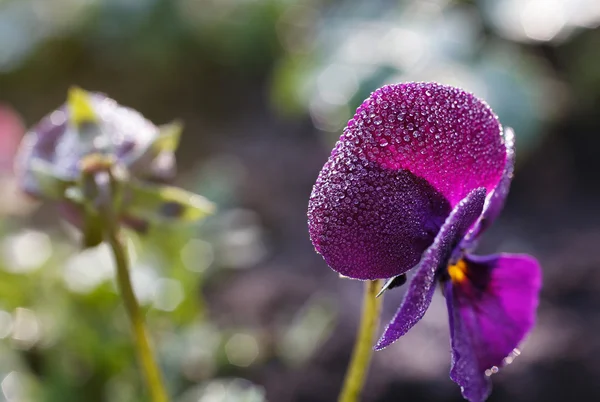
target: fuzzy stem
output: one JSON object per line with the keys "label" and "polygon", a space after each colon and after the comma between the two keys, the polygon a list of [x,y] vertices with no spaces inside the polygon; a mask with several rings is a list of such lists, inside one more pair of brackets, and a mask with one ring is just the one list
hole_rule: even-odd
{"label": "fuzzy stem", "polygon": [[126,249],[119,236],[118,227],[114,225],[111,229],[106,231],[106,239],[112,250],[117,270],[117,280],[130,322],[134,338],[134,343],[136,347],[139,361],[142,368],[152,402],[168,402],[168,397],[163,383],[161,374],[154,357],[150,343],[148,333],[144,324],[144,318],[134,293],[129,273],[129,260],[127,257]]}
{"label": "fuzzy stem", "polygon": [[350,364],[346,374],[343,387],[339,397],[338,402],[358,402],[365,380],[372,354],[375,334],[378,328],[380,312],[381,314],[382,297],[376,298],[380,285],[379,280],[365,282],[365,292],[363,301],[362,314],[357,336],[352,355]]}

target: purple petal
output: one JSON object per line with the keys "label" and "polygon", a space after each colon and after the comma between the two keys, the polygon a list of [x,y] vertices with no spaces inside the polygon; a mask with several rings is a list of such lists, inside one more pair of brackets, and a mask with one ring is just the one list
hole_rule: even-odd
{"label": "purple petal", "polygon": [[469,256],[465,258],[466,268],[464,280],[457,282],[448,281],[445,286],[445,292],[449,313],[453,360],[450,375],[453,380],[461,386],[463,396],[471,402],[484,401],[490,391],[490,384],[485,371],[502,366],[504,359],[516,348],[533,326],[541,283],[541,272],[538,262],[530,256],[501,254],[500,255],[483,257]]}
{"label": "purple petal", "polygon": [[440,227],[454,206],[476,188],[484,187],[489,193],[500,179],[506,158],[506,151],[502,142],[501,127],[495,115],[485,103],[460,89],[431,83],[409,83],[383,87],[375,92],[358,108],[322,170],[311,194],[308,214],[311,239],[316,249],[324,258],[331,268],[343,275],[359,279],[387,278],[401,274],[413,267],[433,241]]}
{"label": "purple petal", "polygon": [[451,337],[452,355],[452,366],[450,375],[451,379],[461,387],[461,391],[464,398],[472,402],[484,401],[489,395],[491,391],[491,381],[479,367],[476,354],[469,339],[469,331],[461,319],[458,312],[453,305],[453,300],[454,296],[452,283],[449,281],[444,284],[444,292],[449,315],[449,324]]}
{"label": "purple petal", "polygon": [[478,238],[495,220],[503,208],[507,196],[509,192],[511,182],[513,177],[515,157],[515,144],[514,133],[511,128],[507,128],[504,133],[504,141],[507,153],[506,162],[502,176],[496,187],[488,197],[485,204],[483,213],[480,218],[466,236],[463,242],[463,248],[468,249],[473,249]]}
{"label": "purple petal", "polygon": [[55,124],[57,117],[52,120],[50,116],[46,116],[34,129],[26,134],[21,143],[17,156],[15,166],[16,173],[23,191],[32,196],[37,197],[41,197],[40,190],[40,186],[35,177],[30,171],[30,167],[33,160],[37,158],[47,162],[52,162],[54,158],[54,153],[58,142],[65,130],[66,124]]}
{"label": "purple petal", "polygon": [[345,276],[358,279],[370,279],[387,278],[404,273],[417,264],[422,254],[432,242],[450,210],[448,202],[425,181],[405,170],[397,171],[387,170],[372,162],[367,162],[357,167],[334,155],[325,166],[314,187],[309,204],[309,232],[314,246],[331,268]]}
{"label": "purple petal", "polygon": [[473,191],[457,205],[445,222],[430,248],[426,251],[410,284],[402,304],[375,347],[377,351],[388,346],[410,330],[423,316],[430,304],[434,292],[437,275],[440,269],[446,267],[453,251],[466,232],[480,215],[483,208],[486,192],[484,187]]}
{"label": "purple petal", "polygon": [[430,183],[454,206],[475,188],[485,187],[489,193],[495,188],[502,175],[506,157],[506,150],[502,140],[502,130],[499,121],[487,104],[474,96],[458,88],[432,83],[407,83],[383,87],[373,93],[359,108],[344,133],[346,140],[337,146],[344,149],[344,143],[353,141],[369,160],[393,170],[406,169]]}

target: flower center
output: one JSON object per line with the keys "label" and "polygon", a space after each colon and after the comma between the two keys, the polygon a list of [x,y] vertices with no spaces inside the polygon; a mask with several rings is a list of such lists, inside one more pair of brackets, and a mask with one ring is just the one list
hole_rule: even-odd
{"label": "flower center", "polygon": [[449,265],[447,269],[452,282],[456,284],[461,283],[467,280],[467,266],[466,262],[461,258],[456,264]]}

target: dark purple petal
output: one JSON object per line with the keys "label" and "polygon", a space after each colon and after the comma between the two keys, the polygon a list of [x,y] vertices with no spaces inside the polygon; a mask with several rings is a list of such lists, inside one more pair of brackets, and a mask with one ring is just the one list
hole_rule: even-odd
{"label": "dark purple petal", "polygon": [[388,346],[410,330],[423,316],[430,304],[435,288],[436,279],[441,269],[445,269],[453,251],[463,237],[466,232],[480,215],[485,201],[486,188],[480,188],[473,191],[455,207],[440,230],[432,245],[425,253],[410,284],[402,304],[382,335],[375,348],[379,350]]}
{"label": "dark purple petal", "polygon": [[500,367],[507,356],[516,348],[533,326],[541,283],[541,272],[538,262],[530,256],[501,254],[487,257],[467,256],[464,260],[464,276],[458,281],[448,280],[445,286],[445,293],[449,312],[452,350],[453,355],[450,376],[461,388],[464,397],[472,402],[483,401],[489,393],[490,385],[486,375],[486,370]]}
{"label": "dark purple petal", "polygon": [[388,278],[405,272],[417,264],[424,250],[431,244],[450,209],[448,202],[425,181],[405,170],[397,171],[387,170],[371,162],[356,166],[345,162],[344,158],[334,156],[325,166],[314,187],[309,204],[309,230],[313,244],[331,268],[345,276],[358,279]]}
{"label": "dark purple petal", "polygon": [[509,192],[511,182],[513,177],[515,157],[515,144],[514,133],[511,128],[507,128],[504,132],[504,141],[506,149],[506,162],[502,176],[496,187],[488,197],[485,204],[483,213],[480,218],[466,236],[463,242],[463,248],[468,249],[473,249],[478,238],[495,220],[503,208],[507,196]]}

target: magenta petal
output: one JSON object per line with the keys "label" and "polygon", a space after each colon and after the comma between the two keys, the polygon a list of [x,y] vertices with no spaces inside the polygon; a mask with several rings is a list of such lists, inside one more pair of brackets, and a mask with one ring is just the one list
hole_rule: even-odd
{"label": "magenta petal", "polygon": [[483,208],[486,193],[485,188],[480,188],[473,191],[455,207],[440,230],[432,245],[425,253],[410,284],[402,304],[375,347],[378,351],[388,346],[410,330],[423,316],[430,304],[435,288],[436,279],[440,269],[446,267],[453,251],[466,232],[480,215]]}
{"label": "magenta petal", "polygon": [[450,376],[461,388],[464,397],[472,402],[484,401],[489,393],[490,387],[485,371],[494,367],[501,367],[504,359],[516,348],[533,326],[541,283],[541,272],[538,262],[530,256],[502,254],[484,257],[468,256],[464,260],[467,265],[466,275],[468,279],[458,283],[447,282],[445,288],[449,315],[453,358]]}
{"label": "magenta petal", "polygon": [[[432,83],[405,83],[382,87],[373,93],[359,108],[344,133],[347,142],[354,142],[369,160],[391,170],[406,169],[427,181],[449,201],[453,207],[473,190],[484,186],[489,193],[495,188],[502,175],[506,157],[506,150],[502,140],[502,130],[499,121],[487,104],[473,95],[458,88]],[[337,147],[344,148],[344,142]]]}
{"label": "magenta petal", "polygon": [[506,149],[506,162],[502,176],[496,187],[486,201],[483,212],[480,218],[466,236],[463,242],[463,248],[468,249],[473,249],[478,238],[494,221],[500,213],[504,205],[507,196],[509,192],[511,182],[513,177],[515,157],[515,144],[514,133],[512,129],[507,128],[504,133],[504,141]]}

